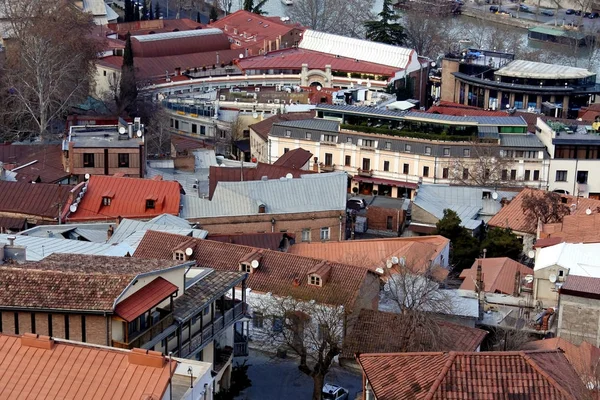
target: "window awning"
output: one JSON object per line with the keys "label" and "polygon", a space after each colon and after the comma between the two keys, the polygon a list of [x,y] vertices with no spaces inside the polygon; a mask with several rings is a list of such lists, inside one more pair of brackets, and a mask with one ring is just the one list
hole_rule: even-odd
{"label": "window awning", "polygon": [[177,292],[178,287],[161,277],[158,277],[142,288],[116,305],[115,313],[127,322],[131,322],[163,301],[173,294]]}
{"label": "window awning", "polygon": [[380,178],[366,177],[355,175],[352,179],[357,182],[370,183],[381,185],[386,185],[396,187],[408,188],[413,189],[417,189],[419,185],[415,183],[384,179]]}

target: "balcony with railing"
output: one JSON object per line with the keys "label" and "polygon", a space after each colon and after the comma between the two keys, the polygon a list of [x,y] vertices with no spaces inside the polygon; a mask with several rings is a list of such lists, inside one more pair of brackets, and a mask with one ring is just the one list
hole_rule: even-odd
{"label": "balcony with railing", "polygon": [[136,331],[130,332],[126,335],[126,342],[114,340],[112,340],[112,346],[118,348],[130,349],[137,348],[143,348],[141,347],[174,323],[173,322],[173,315],[170,309],[156,309],[160,314],[158,321],[150,321],[150,326]]}
{"label": "balcony with railing", "polygon": [[[240,320],[245,314],[246,305],[243,301],[225,300],[221,302],[224,306],[218,306],[220,308],[214,312],[213,320],[208,323],[201,321],[200,326],[195,332],[192,332],[191,337],[182,343],[179,354],[180,357],[185,357],[206,345],[224,330],[232,326],[235,322]],[[187,323],[191,331],[192,323]],[[219,300],[215,304],[219,305]]]}

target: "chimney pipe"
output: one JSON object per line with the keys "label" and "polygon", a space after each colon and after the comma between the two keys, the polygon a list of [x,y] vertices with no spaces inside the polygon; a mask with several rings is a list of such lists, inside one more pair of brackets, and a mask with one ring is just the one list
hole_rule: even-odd
{"label": "chimney pipe", "polygon": [[15,236],[8,236],[7,238],[9,246],[14,246],[14,242],[16,238]]}
{"label": "chimney pipe", "polygon": [[216,52],[216,62],[217,66],[220,65],[220,61],[219,52]]}

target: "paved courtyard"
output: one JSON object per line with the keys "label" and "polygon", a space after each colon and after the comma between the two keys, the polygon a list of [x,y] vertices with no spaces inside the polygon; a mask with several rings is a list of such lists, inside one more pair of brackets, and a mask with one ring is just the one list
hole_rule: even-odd
{"label": "paved courtyard", "polygon": [[[260,352],[251,349],[247,363],[251,365],[247,371],[253,385],[236,398],[242,400],[278,400],[291,399],[296,400],[311,399],[313,383],[311,378],[298,370],[298,362],[295,358],[279,359],[273,355]],[[362,379],[360,373],[347,371],[336,366],[326,375],[326,382],[340,385],[349,391],[349,399],[354,400],[357,394],[361,391]],[[236,358],[233,363],[242,362],[244,358]]]}

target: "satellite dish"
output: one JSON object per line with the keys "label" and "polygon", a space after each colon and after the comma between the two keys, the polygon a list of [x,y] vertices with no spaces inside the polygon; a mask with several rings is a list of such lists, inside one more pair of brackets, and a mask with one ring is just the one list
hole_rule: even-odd
{"label": "satellite dish", "polygon": [[587,208],[585,213],[587,214],[585,215],[590,215],[592,214],[592,210],[589,208]]}
{"label": "satellite dish", "polygon": [[369,88],[371,87],[371,83],[369,82],[368,81],[366,85],[368,89]]}
{"label": "satellite dish", "polygon": [[90,174],[88,173],[85,174],[85,179],[88,180],[90,179]]}
{"label": "satellite dish", "polygon": [[526,283],[530,283],[533,282],[534,278],[533,275],[526,275],[524,279]]}
{"label": "satellite dish", "polygon": [[72,204],[69,209],[71,211],[69,212],[75,213],[77,210],[77,206],[76,204]]}
{"label": "satellite dish", "polygon": [[532,250],[531,249],[528,253],[528,257],[532,259],[535,257],[535,252]]}
{"label": "satellite dish", "polygon": [[287,179],[292,179],[293,177],[294,176],[290,173],[287,173],[286,176]]}
{"label": "satellite dish", "polygon": [[382,274],[384,273],[384,270],[381,268],[377,268],[376,271],[377,273]]}
{"label": "satellite dish", "polygon": [[362,85],[362,83],[363,81],[359,79],[357,82],[358,85]]}
{"label": "satellite dish", "polygon": [[386,262],[386,266],[388,269],[392,268],[393,264],[391,260],[387,260]]}
{"label": "satellite dish", "polygon": [[120,126],[118,130],[120,134],[125,134],[127,132],[125,127]]}
{"label": "satellite dish", "polygon": [[239,55],[240,60],[241,59],[245,56],[241,53]]}
{"label": "satellite dish", "polygon": [[187,256],[191,256],[193,253],[193,249],[189,247],[187,249],[186,247],[185,253]]}
{"label": "satellite dish", "polygon": [[385,292],[389,292],[390,291],[390,287],[388,283],[384,284],[384,290]]}
{"label": "satellite dish", "polygon": [[257,119],[258,117],[258,113],[255,112],[252,114],[253,118]]}
{"label": "satellite dish", "polygon": [[404,265],[405,267],[406,259],[405,257],[401,257],[400,259],[400,263],[403,267]]}
{"label": "satellite dish", "polygon": [[393,256],[392,258],[391,256],[391,263],[394,264],[398,264],[399,260],[398,257]]}
{"label": "satellite dish", "polygon": [[498,194],[497,192],[493,192],[492,195],[491,194],[493,200],[497,200],[498,198]]}
{"label": "satellite dish", "polygon": [[555,274],[551,274],[549,277],[550,282],[555,283],[557,280],[557,276]]}
{"label": "satellite dish", "polygon": [[137,133],[137,137],[142,137],[142,132],[141,130],[137,130],[136,135]]}
{"label": "satellite dish", "polygon": [[320,85],[316,87],[317,92],[318,91],[321,91],[322,89],[322,88]]}
{"label": "satellite dish", "polygon": [[256,260],[252,260],[251,265],[252,268],[255,269],[259,267],[259,262]]}

